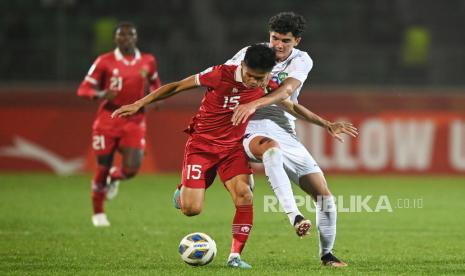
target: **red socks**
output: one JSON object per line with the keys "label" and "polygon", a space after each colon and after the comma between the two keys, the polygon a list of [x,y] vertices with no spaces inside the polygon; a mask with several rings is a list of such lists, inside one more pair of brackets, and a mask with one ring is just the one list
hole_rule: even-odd
{"label": "red socks", "polygon": [[241,253],[249,236],[249,234],[252,228],[253,222],[253,205],[252,204],[248,205],[242,205],[236,206],[236,211],[233,222],[232,227],[232,235],[233,237],[231,249],[231,253]]}
{"label": "red socks", "polygon": [[104,206],[103,208],[106,192],[105,188],[106,182],[106,178],[108,175],[109,169],[108,167],[98,166],[96,173],[94,176],[92,183],[92,194],[91,199],[92,197],[93,210],[94,214],[103,213],[104,213]]}

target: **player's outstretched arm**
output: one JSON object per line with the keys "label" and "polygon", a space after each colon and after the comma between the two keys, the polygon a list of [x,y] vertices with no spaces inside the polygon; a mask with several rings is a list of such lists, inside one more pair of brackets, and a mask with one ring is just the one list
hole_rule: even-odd
{"label": "player's outstretched arm", "polygon": [[345,134],[353,137],[357,137],[358,133],[357,129],[349,122],[331,122],[324,119],[303,106],[299,104],[286,99],[280,103],[285,107],[288,112],[294,116],[304,120],[307,122],[318,125],[327,129],[330,135],[339,141],[344,142],[340,134]]}
{"label": "player's outstretched arm", "polygon": [[183,91],[200,86],[195,82],[195,77],[194,75],[180,81],[169,83],[160,87],[143,98],[138,100],[131,104],[122,106],[116,110],[112,113],[112,118],[129,116],[134,114],[143,107],[149,104],[149,103],[159,101],[170,97]]}
{"label": "player's outstretched arm", "polygon": [[240,105],[235,109],[232,118],[233,125],[238,125],[246,122],[247,118],[253,114],[257,109],[274,104],[278,103],[288,98],[301,84],[301,82],[294,78],[290,77],[285,79],[281,85],[274,91],[266,96],[246,104]]}

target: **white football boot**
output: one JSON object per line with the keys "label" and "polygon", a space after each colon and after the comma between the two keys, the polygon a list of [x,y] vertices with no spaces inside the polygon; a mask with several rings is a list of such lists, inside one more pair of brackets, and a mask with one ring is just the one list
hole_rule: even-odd
{"label": "white football boot", "polygon": [[92,217],[92,222],[95,227],[109,227],[110,225],[110,223],[105,213],[100,213],[98,214],[94,214]]}

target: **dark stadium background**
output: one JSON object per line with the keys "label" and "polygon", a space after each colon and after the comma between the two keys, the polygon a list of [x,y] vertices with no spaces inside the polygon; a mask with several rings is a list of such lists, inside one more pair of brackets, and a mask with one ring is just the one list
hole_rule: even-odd
{"label": "dark stadium background", "polygon": [[[224,266],[230,245],[231,222],[234,209],[228,194],[218,180],[206,193],[205,208],[201,215],[188,218],[172,207],[172,194],[179,180],[186,135],[182,131],[199,106],[203,91],[187,92],[148,109],[147,148],[141,174],[122,184],[118,198],[106,205],[112,226],[98,230],[91,223],[90,185],[95,161],[91,149],[91,126],[98,104],[78,98],[75,91],[97,55],[113,50],[112,32],[118,21],[131,20],[138,26],[139,49],[156,54],[162,83],[174,81],[225,61],[246,45],[268,40],[267,19],[280,11],[295,11],[307,19],[308,27],[298,48],[308,52],[315,63],[301,93],[300,102],[311,110],[331,120],[350,120],[359,129],[360,135],[341,144],[334,141],[321,128],[298,122],[298,135],[322,168],[338,204],[338,223],[335,254],[350,265],[342,270],[327,269],[319,264],[316,226],[310,236],[299,240],[282,212],[265,211],[266,199],[274,196],[258,166],[254,196],[254,229],[243,256],[254,268],[247,275],[349,274],[354,275],[426,275],[465,274],[464,237],[465,112],[465,0],[459,0],[191,0],[144,0],[132,1],[110,0],[1,0],[0,5],[0,275],[237,275]],[[193,268],[182,263],[178,253],[179,242],[187,233],[203,231],[215,239],[219,256],[207,267]],[[296,186],[292,186],[304,214],[315,223],[311,200]],[[380,198],[391,208],[377,209]],[[358,204],[366,199],[369,209]]]}
{"label": "dark stadium background", "polygon": [[[123,20],[131,20],[138,25],[140,49],[155,54],[159,64],[159,73],[163,83],[181,79],[216,64],[221,64],[246,45],[267,40],[267,19],[279,11],[294,11],[304,15],[309,24],[299,48],[308,52],[315,63],[301,93],[300,102],[327,119],[349,119],[360,128],[360,138],[348,140],[341,150],[331,139],[315,127],[299,124],[300,136],[326,171],[353,173],[367,172],[380,173],[465,173],[464,76],[465,68],[464,1],[456,0],[445,1],[381,0],[350,1],[344,0],[320,1],[212,1],[107,1],[51,0],[23,1],[1,1],[0,6],[0,44],[2,51],[0,62],[0,113],[2,120],[0,131],[0,169],[10,171],[26,170],[57,171],[39,157],[29,159],[26,154],[11,153],[23,142],[35,145],[56,154],[63,160],[76,161],[76,168],[57,172],[63,174],[91,170],[94,162],[90,149],[90,127],[97,105],[78,98],[74,93],[96,56],[114,48],[112,33],[116,23]],[[198,106],[203,92],[193,92],[169,100],[157,108],[159,112],[149,112],[148,150],[143,172],[176,172],[180,167],[185,136],[182,131]],[[323,143],[317,143],[313,137],[322,137]]]}

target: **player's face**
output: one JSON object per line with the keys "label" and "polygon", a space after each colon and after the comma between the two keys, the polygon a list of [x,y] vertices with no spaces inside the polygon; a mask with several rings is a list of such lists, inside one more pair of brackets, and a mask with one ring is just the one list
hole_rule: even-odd
{"label": "player's face", "polygon": [[121,51],[126,52],[133,51],[136,46],[137,38],[137,33],[135,29],[131,27],[126,26],[122,26],[116,30],[115,37],[115,42],[117,46]]}
{"label": "player's face", "polygon": [[294,47],[298,45],[301,39],[300,37],[296,37],[290,32],[283,34],[277,32],[271,31],[270,34],[270,43],[271,47],[275,49],[276,53],[277,61],[280,62],[286,59],[291,53]]}
{"label": "player's face", "polygon": [[264,85],[268,83],[270,74],[269,72],[265,72],[258,70],[256,70],[249,68],[243,61],[242,66],[242,76],[243,84],[248,88],[254,88],[266,86]]}

